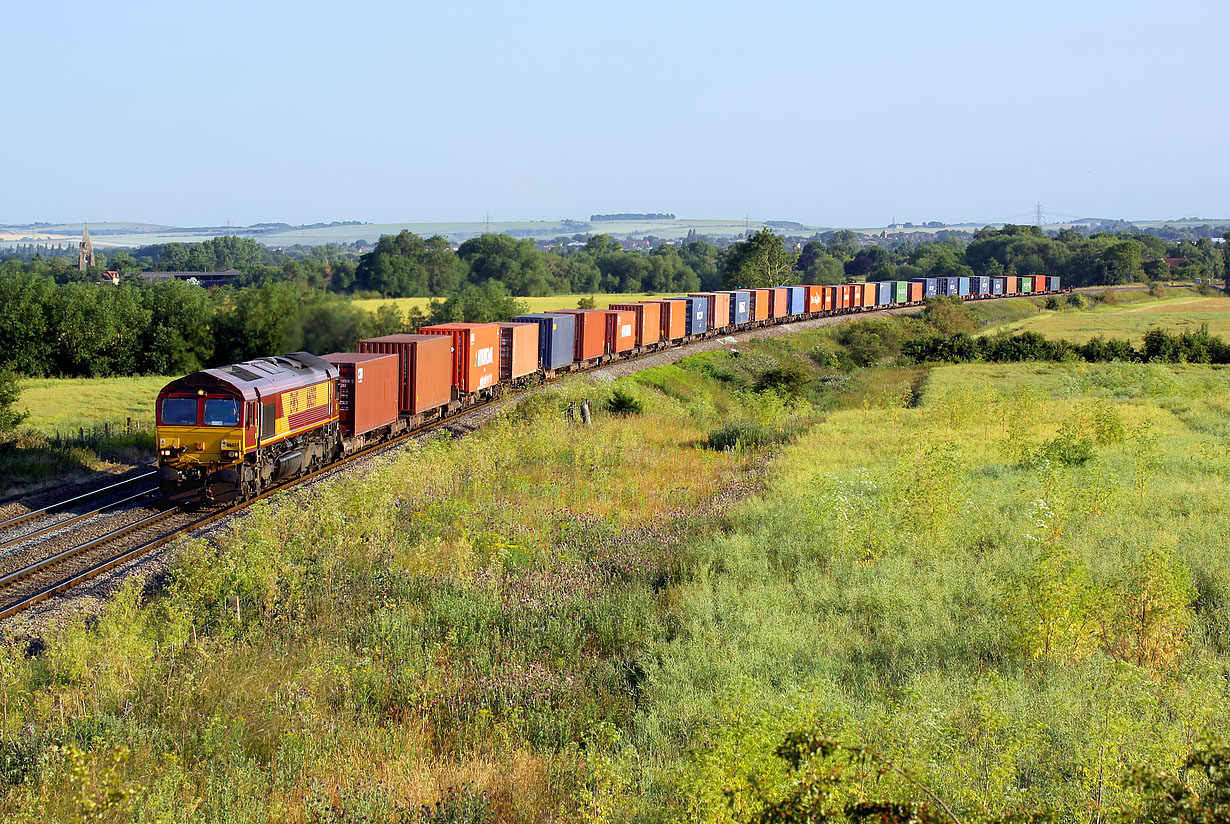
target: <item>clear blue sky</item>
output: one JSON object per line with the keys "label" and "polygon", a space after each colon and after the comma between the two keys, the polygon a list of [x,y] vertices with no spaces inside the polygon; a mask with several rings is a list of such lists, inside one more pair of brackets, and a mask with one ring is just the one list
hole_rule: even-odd
{"label": "clear blue sky", "polygon": [[0,221],[138,221],[190,226],[357,219],[376,222],[586,218],[591,212],[668,211],[682,217],[788,219],[822,225],[877,226],[897,221],[1025,220],[1038,199],[1050,214],[1136,218],[1230,217],[1230,113],[1226,100],[1230,22],[1222,2],[723,2],[295,2],[9,3],[0,15],[4,123],[0,127]]}

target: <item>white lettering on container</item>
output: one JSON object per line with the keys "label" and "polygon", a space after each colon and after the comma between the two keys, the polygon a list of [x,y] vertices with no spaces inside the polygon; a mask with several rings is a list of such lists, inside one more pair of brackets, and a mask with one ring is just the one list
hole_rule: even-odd
{"label": "white lettering on container", "polygon": [[621,326],[621,337],[628,337],[632,335],[632,327],[629,323]]}
{"label": "white lettering on container", "polygon": [[746,302],[737,302],[737,312],[741,314],[747,311],[747,306]]}
{"label": "white lettering on container", "polygon": [[494,359],[493,351],[493,347],[486,347],[476,351],[475,366],[484,366],[492,364]]}
{"label": "white lettering on container", "polygon": [[363,367],[357,367],[356,372],[356,383],[363,383]]}

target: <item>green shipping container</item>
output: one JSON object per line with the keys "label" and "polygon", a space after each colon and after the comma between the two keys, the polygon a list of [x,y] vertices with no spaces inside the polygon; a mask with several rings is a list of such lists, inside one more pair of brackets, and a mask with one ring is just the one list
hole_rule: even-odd
{"label": "green shipping container", "polygon": [[908,302],[908,281],[895,281],[893,284],[893,302],[903,304]]}
{"label": "green shipping container", "polygon": [[1021,293],[1031,293],[1033,283],[1031,277],[1017,277],[1018,285],[1018,291]]}

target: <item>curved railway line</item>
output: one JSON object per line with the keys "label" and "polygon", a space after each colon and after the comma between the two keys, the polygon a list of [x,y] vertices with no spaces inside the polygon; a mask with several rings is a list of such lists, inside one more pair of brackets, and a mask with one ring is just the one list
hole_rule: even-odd
{"label": "curved railway line", "polygon": [[[220,506],[206,513],[162,508],[155,503],[142,505],[137,502],[158,495],[156,486],[65,519],[51,522],[21,534],[10,534],[16,527],[72,509],[74,505],[151,482],[156,473],[148,472],[74,496],[67,500],[0,520],[0,620],[7,619],[59,594],[163,546],[181,536],[196,531],[278,493],[344,469],[356,461],[392,449],[416,437],[458,423],[463,418],[498,403],[536,391],[536,386],[470,406],[409,430],[392,439],[366,447],[342,459],[268,489],[246,501]],[[567,374],[582,374],[659,355],[665,350],[654,350],[584,368]],[[821,318],[805,318],[763,328],[784,327]],[[884,310],[845,314],[847,320]]]}

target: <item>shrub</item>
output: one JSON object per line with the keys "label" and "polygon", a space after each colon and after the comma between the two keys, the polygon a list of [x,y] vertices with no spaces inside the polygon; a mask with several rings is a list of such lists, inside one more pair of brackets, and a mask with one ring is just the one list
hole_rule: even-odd
{"label": "shrub", "polygon": [[1081,294],[1077,293],[1067,295],[1065,300],[1066,308],[1071,309],[1078,310],[1086,308],[1087,302]]}
{"label": "shrub", "polygon": [[1166,296],[1165,287],[1159,282],[1154,281],[1148,284],[1149,288],[1148,290],[1150,295],[1155,298],[1162,298]]}
{"label": "shrub", "polygon": [[577,309],[591,310],[596,308],[596,302],[594,296],[587,296],[580,298],[577,302]]}
{"label": "shrub", "polygon": [[758,393],[771,390],[784,397],[793,398],[801,396],[805,393],[810,382],[810,376],[804,368],[797,364],[786,364],[770,368],[757,377],[754,388]]}
{"label": "shrub", "polygon": [[1116,305],[1120,302],[1118,296],[1114,290],[1110,288],[1108,288],[1096,296],[1097,301],[1106,305]]}
{"label": "shrub", "polygon": [[1046,299],[1045,307],[1047,310],[1054,311],[1059,311],[1062,307],[1060,300],[1057,296],[1051,296]]}
{"label": "shrub", "polygon": [[607,410],[614,414],[624,416],[643,414],[644,408],[643,401],[626,390],[616,386],[606,404]]}

